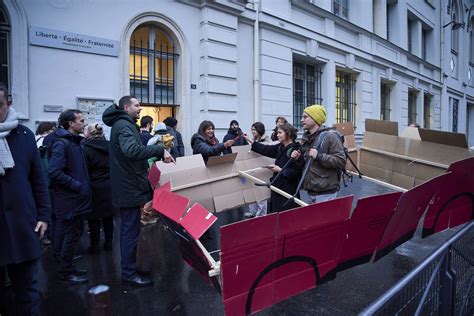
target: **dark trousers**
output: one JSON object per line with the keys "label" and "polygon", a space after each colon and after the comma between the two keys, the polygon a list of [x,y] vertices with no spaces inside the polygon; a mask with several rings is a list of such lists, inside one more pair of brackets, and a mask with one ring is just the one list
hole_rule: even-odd
{"label": "dark trousers", "polygon": [[[14,296],[14,309],[16,315],[40,315],[39,305],[40,300],[37,277],[37,266],[38,260],[33,260],[15,264],[8,265],[0,268],[0,287],[3,287],[0,292],[3,300],[5,297],[4,293],[5,275],[6,271],[10,279]],[[6,307],[6,310],[13,310],[10,308]]]}
{"label": "dark trousers", "polygon": [[62,242],[59,240],[61,252],[59,258],[59,267],[58,272],[62,275],[67,275],[72,273],[74,269],[73,264],[73,259],[76,252],[76,247],[79,240],[82,234],[83,230],[83,215],[79,215],[70,219],[57,219],[56,227],[57,225],[56,234],[62,235]]}
{"label": "dark trousers", "polygon": [[125,208],[120,208],[121,218],[121,227],[120,240],[121,256],[122,278],[131,278],[136,275],[137,265],[137,245],[140,234],[140,206],[135,207]]}
{"label": "dark trousers", "polygon": [[104,217],[97,219],[92,220],[88,220],[89,230],[90,236],[91,246],[98,246],[100,239],[100,232],[101,222],[104,231],[105,241],[106,244],[112,244],[114,223],[113,225],[113,216],[108,217]]}

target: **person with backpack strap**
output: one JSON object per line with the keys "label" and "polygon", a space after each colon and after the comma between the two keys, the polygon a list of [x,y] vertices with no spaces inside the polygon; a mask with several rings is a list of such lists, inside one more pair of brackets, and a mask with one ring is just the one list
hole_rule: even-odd
{"label": "person with backpack strap", "polygon": [[313,105],[305,108],[302,117],[301,122],[305,132],[302,138],[302,147],[301,151],[294,151],[290,156],[295,159],[305,159],[306,166],[304,170],[302,188],[308,194],[301,196],[302,200],[309,204],[335,199],[340,188],[341,175],[340,171],[345,169],[346,159],[343,143],[334,128],[324,126],[323,124],[326,120],[326,112],[324,107],[320,105]]}

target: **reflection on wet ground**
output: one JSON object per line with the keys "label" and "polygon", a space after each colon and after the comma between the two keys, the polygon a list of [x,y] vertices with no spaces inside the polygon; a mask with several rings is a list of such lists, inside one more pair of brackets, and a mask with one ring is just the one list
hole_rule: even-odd
{"label": "reflection on wet ground", "polygon": [[[43,315],[87,315],[87,303],[86,292],[92,285],[105,284],[110,285],[113,315],[223,315],[223,306],[221,297],[214,288],[184,262],[174,241],[161,223],[143,227],[139,247],[138,263],[141,270],[150,270],[155,283],[150,287],[137,289],[121,285],[120,267],[119,234],[120,218],[115,218],[115,228],[114,250],[93,255],[87,254],[88,236],[85,232],[80,243],[79,251],[83,256],[77,265],[88,270],[89,284],[72,286],[58,280],[56,273],[56,265],[51,258],[51,249],[46,247],[40,260],[39,281],[42,300],[41,309]],[[261,315],[296,315],[309,314],[332,315],[353,315],[361,311],[410,271],[458,229],[452,229],[423,239],[416,237],[405,243],[377,262],[360,265],[338,273],[335,279],[327,281],[316,288],[279,303],[258,314]],[[202,242],[210,252],[217,251],[212,255],[218,260],[219,239],[218,234],[220,226],[243,219],[244,207],[218,213],[218,220],[211,229],[211,238]],[[353,194],[357,197],[384,193],[393,191],[376,185],[368,184],[360,185],[360,180],[354,178],[354,183],[347,188],[342,188],[340,195]]]}

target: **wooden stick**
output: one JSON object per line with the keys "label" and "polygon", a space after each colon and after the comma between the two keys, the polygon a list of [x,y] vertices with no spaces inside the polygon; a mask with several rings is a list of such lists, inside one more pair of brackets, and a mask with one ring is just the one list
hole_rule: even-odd
{"label": "wooden stick", "polygon": [[[378,184],[395,190],[397,191],[404,192],[408,191],[409,190],[386,182],[384,182],[384,181],[362,175],[363,180],[364,179]],[[352,174],[354,176],[358,177],[359,175],[358,173],[351,171],[348,170],[348,173]]]}
{"label": "wooden stick", "polygon": [[[239,171],[239,174],[257,183],[266,184],[266,182],[253,176],[248,174],[244,171]],[[270,190],[271,190],[287,198],[293,198],[293,196],[286,192],[272,185],[271,187],[270,185]],[[296,203],[301,206],[307,206],[308,204],[301,200],[296,198],[294,198],[295,203]]]}
{"label": "wooden stick", "polygon": [[[239,176],[239,172],[234,172],[229,174],[213,178],[203,180],[179,186],[174,187],[170,190],[173,192],[197,186],[207,184],[214,182],[231,178]],[[251,172],[263,169],[262,167],[258,167],[258,168],[247,170],[244,172]]]}
{"label": "wooden stick", "polygon": [[195,239],[195,241],[199,248],[201,249],[212,268],[215,268],[216,264],[216,262],[212,257],[205,247],[204,246],[200,241],[199,239]]}
{"label": "wooden stick", "polygon": [[446,171],[449,167],[449,165],[447,165],[430,161],[417,158],[415,158],[404,155],[394,153],[381,150],[363,146],[362,145],[361,150],[365,150],[371,152],[377,153],[393,157],[410,161],[411,163],[415,162],[424,164],[436,167],[446,169]]}

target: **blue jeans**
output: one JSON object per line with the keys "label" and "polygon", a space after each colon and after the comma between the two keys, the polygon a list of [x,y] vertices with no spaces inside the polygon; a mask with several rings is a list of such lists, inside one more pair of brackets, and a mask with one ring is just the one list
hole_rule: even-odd
{"label": "blue jeans", "polygon": [[137,245],[140,234],[140,206],[135,207],[120,208],[121,218],[120,248],[121,250],[121,258],[122,278],[126,278],[128,279],[132,278],[136,275],[137,265]]}
{"label": "blue jeans", "polygon": [[337,196],[337,192],[334,193],[318,195],[311,195],[307,194],[301,195],[302,200],[306,203],[311,204],[322,202],[335,199]]}

